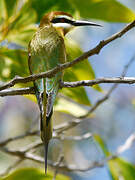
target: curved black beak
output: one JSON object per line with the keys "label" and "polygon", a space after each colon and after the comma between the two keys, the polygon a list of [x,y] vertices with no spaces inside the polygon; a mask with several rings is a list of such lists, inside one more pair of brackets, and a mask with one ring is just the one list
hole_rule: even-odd
{"label": "curved black beak", "polygon": [[103,27],[100,25],[92,22],[86,21],[80,21],[76,20],[78,21],[74,21],[73,20],[72,25],[77,26],[96,26]]}

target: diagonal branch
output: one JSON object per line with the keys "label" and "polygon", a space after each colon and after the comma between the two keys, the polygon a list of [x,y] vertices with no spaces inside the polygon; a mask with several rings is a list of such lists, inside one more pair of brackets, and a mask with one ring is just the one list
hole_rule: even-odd
{"label": "diagonal branch", "polygon": [[39,131],[34,131],[32,132],[27,132],[21,135],[14,137],[8,138],[8,139],[1,142],[0,143],[0,147],[2,147],[13,141],[20,139],[22,139],[29,136],[34,136],[39,134]]}
{"label": "diagonal branch", "polygon": [[120,38],[122,36],[127,32],[133,28],[135,27],[135,21],[133,21],[133,22],[129,24],[125,27],[119,32],[113,35],[105,40],[100,41],[100,42],[97,46],[90,50],[84,53],[79,57],[74,60],[73,61],[62,64],[60,64],[56,67],[53,69],[46,72],[43,72],[39,74],[29,75],[31,76],[25,77],[26,78],[16,76],[16,77],[9,82],[4,84],[0,86],[0,91],[14,86],[15,84],[20,83],[25,83],[39,79],[44,77],[53,77],[56,73],[65,69],[71,67],[80,62],[84,60],[89,57],[99,53],[104,46],[105,46],[116,39]]}

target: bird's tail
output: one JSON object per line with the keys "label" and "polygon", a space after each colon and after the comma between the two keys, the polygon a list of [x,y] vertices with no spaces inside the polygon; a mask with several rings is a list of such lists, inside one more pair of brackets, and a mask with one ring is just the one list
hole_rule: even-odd
{"label": "bird's tail", "polygon": [[44,122],[42,126],[40,127],[43,127],[43,130],[41,130],[41,137],[44,143],[45,153],[45,174],[47,170],[47,159],[48,147],[49,141],[52,137],[52,123],[51,118],[53,111],[53,107],[56,97],[59,87],[59,81],[61,77],[61,72],[59,75],[58,73],[55,77],[51,78],[46,78],[46,94],[43,95],[47,97],[42,99],[44,99],[43,104],[43,109],[44,115],[42,119],[42,122]]}
{"label": "bird's tail", "polygon": [[[39,106],[40,108],[40,116],[41,122],[40,126],[41,130],[41,138],[44,144],[45,154],[45,174],[47,170],[47,158],[48,148],[49,142],[52,137],[52,123],[51,118],[53,111],[53,105],[55,101],[56,97],[59,87],[59,82],[61,78],[61,72],[57,74],[55,75],[57,76],[50,78],[46,78],[45,81],[41,81],[42,87],[44,87],[42,92],[41,90],[37,97]],[[41,87],[40,89],[42,89]]]}
{"label": "bird's tail", "polygon": [[49,142],[52,137],[52,125],[51,118],[52,112],[49,117],[46,116],[46,112],[47,100],[46,92],[44,90],[44,92],[40,94],[38,99],[39,103],[40,111],[40,120],[41,118],[40,124],[41,122],[40,126],[41,132],[41,138],[44,144],[44,150],[45,166],[45,175],[47,171],[47,160],[48,148]]}
{"label": "bird's tail", "polygon": [[41,131],[41,138],[44,144],[44,152],[45,166],[45,175],[47,171],[47,162],[48,148],[49,142],[52,137],[52,131],[51,120],[50,123],[47,125],[46,125],[45,129]]}

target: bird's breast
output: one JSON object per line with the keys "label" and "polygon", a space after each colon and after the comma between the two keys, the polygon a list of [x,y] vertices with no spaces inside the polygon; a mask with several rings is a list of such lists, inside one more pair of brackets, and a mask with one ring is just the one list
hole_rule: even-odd
{"label": "bird's breast", "polygon": [[52,54],[50,53],[54,51],[54,49],[56,49],[60,44],[64,44],[64,40],[63,39],[53,27],[47,26],[48,27],[41,28],[37,31],[32,40],[30,45],[32,50],[33,50],[34,53],[41,53],[43,50],[45,54],[46,52],[46,55]]}

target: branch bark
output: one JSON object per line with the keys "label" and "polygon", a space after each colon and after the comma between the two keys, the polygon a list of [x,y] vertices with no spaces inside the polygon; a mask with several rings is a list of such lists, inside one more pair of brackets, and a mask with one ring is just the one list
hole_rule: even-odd
{"label": "branch bark", "polygon": [[[114,77],[110,78],[106,77],[107,78],[99,78],[92,80],[86,80],[71,82],[60,82],[60,87],[63,88],[74,88],[82,86],[92,86],[98,84],[108,83],[123,84],[134,84],[135,82],[135,77]],[[34,91],[34,87],[29,87],[31,88],[24,88],[16,89],[4,90],[0,92],[0,96],[2,97],[6,96],[23,95],[35,94]]]}
{"label": "branch bark", "polygon": [[92,86],[97,84],[106,83],[110,83],[125,84],[134,84],[135,82],[135,77],[114,77],[112,78],[100,78],[92,80],[85,80],[73,82],[61,82],[61,87],[71,88],[71,87],[73,88],[81,86]]}
{"label": "branch bark", "polygon": [[31,88],[24,88],[16,89],[12,89],[0,91],[0,95],[1,97],[8,96],[22,95],[24,95],[35,94],[34,89],[34,87],[29,87]]}

